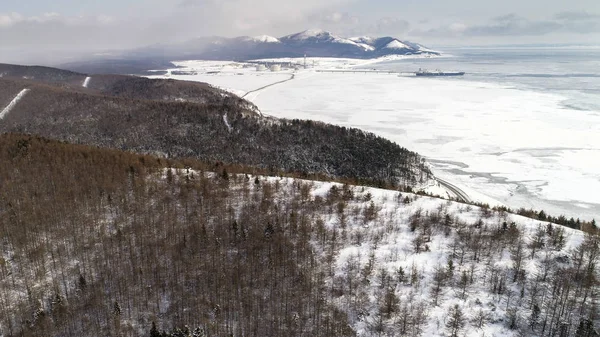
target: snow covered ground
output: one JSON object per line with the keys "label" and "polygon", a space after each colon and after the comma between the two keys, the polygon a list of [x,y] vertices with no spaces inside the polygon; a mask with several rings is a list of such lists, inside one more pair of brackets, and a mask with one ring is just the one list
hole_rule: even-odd
{"label": "snow covered ground", "polygon": [[[492,234],[505,223],[514,222],[522,235],[523,242],[529,247],[537,233],[546,231],[546,224],[520,216],[497,213],[485,215],[482,209],[454,202],[387,190],[349,186],[355,198],[347,204],[345,215],[335,214],[322,214],[327,230],[338,231],[339,241],[336,246],[333,276],[326,281],[328,289],[339,288],[342,295],[330,299],[339,309],[347,313],[351,325],[359,336],[388,336],[403,335],[399,330],[403,308],[407,308],[413,316],[419,310],[423,310],[424,324],[419,328],[422,336],[446,336],[446,324],[449,319],[448,310],[458,303],[465,317],[465,325],[459,336],[483,336],[494,337],[519,335],[518,331],[509,329],[507,317],[509,310],[515,310],[524,336],[538,334],[540,329],[529,333],[526,323],[531,313],[527,299],[536,297],[529,292],[529,285],[523,288],[515,282],[507,282],[508,291],[504,296],[490,292],[489,272],[497,269],[501,274],[510,275],[513,265],[514,251],[509,252],[510,248],[501,248],[486,259],[475,262],[465,258],[464,264],[456,251],[456,238],[461,227],[467,232]],[[533,259],[527,252],[523,267],[530,282],[540,275],[544,261],[552,261],[571,254],[584,240],[583,232],[564,228],[564,247],[553,249],[550,238]],[[415,238],[419,236],[420,229],[410,229],[417,213],[424,218],[437,213],[442,220],[447,213],[453,220],[453,232],[449,234],[434,229],[426,249],[415,253],[414,246]],[[448,280],[442,288],[438,303],[433,302],[432,291],[436,269],[447,270],[448,261],[454,259],[454,281]],[[398,300],[397,318],[379,320],[385,289],[390,289]],[[342,184],[304,181],[311,186],[311,197],[327,200],[333,186],[343,190]],[[460,275],[473,273],[472,281],[463,294],[457,289]],[[292,185],[296,180],[286,178],[260,177],[284,187]],[[405,277],[410,279],[411,270],[419,275],[414,282],[394,280],[400,267],[405,273]],[[363,215],[371,206],[378,215],[370,221],[364,219]],[[326,242],[321,253],[324,261],[330,242]],[[477,318],[480,314],[485,317],[483,326],[478,326]],[[345,288],[354,284],[354,292]],[[481,221],[481,226],[472,225]],[[538,298],[542,307],[543,299]],[[542,310],[551,310],[550,306]]]}
{"label": "snow covered ground", "polygon": [[242,96],[248,92],[279,81],[282,81],[289,78],[292,71],[271,72],[270,70],[257,71],[255,65],[247,64],[245,68],[243,64],[234,62],[220,61],[182,61],[173,63],[181,68],[171,69],[167,75],[148,76],[151,78],[171,78],[179,80],[205,82],[222,89],[240,96]]}
{"label": "snow covered ground", "polygon": [[[178,62],[179,70],[195,71],[194,75],[166,75],[171,78],[207,82],[240,95],[272,83],[282,81],[295,72],[295,79],[249,94],[246,98],[256,104],[264,114],[286,118],[313,119],[345,126],[356,127],[373,132],[428,157],[435,174],[465,190],[473,200],[494,204],[502,204],[515,208],[519,207],[542,209],[551,214],[560,214],[587,219],[598,218],[600,211],[600,139],[600,112],[575,112],[561,105],[563,98],[557,95],[515,89],[511,86],[463,80],[402,77],[388,74],[342,73],[322,73],[314,71],[327,69],[348,70],[383,61],[316,58],[307,60],[310,69],[288,70],[280,72],[257,72],[255,68],[232,62],[198,61]],[[304,59],[265,60],[303,64]]]}

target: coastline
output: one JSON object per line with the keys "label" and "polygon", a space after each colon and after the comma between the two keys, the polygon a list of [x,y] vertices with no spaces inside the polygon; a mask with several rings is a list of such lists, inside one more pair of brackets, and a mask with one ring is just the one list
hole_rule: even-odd
{"label": "coastline", "polygon": [[[436,175],[465,191],[473,201],[505,205],[515,209],[526,208],[542,209],[549,213],[590,219],[600,213],[600,203],[595,195],[585,192],[594,190],[594,172],[586,168],[585,159],[591,154],[580,149],[590,149],[600,154],[594,144],[600,144],[600,137],[584,125],[598,125],[596,116],[580,116],[573,122],[573,112],[560,106],[563,98],[554,94],[520,90],[505,84],[449,79],[429,79],[425,81],[385,74],[354,74],[318,73],[319,69],[353,69],[390,61],[425,58],[419,54],[392,58],[388,57],[366,60],[330,58],[306,58],[312,65],[307,69],[257,72],[255,68],[237,62],[183,61],[176,63],[195,71],[195,76],[169,76],[176,79],[206,82],[242,96],[252,91],[246,98],[256,104],[265,115],[283,118],[311,119],[348,127],[355,127],[378,134],[428,158]],[[261,61],[298,62],[304,58],[289,59],[264,59]],[[289,78],[293,74],[295,79],[275,85],[270,85]],[[524,151],[529,148],[539,152]]]}

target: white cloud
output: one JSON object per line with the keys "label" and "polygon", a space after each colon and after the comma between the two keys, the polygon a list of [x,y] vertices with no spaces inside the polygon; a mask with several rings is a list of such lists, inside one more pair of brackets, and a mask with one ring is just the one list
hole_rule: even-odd
{"label": "white cloud", "polygon": [[[352,16],[334,10],[355,0],[305,0],[301,1],[279,0],[182,0],[179,5],[179,9],[175,15],[185,20],[194,17],[205,20],[207,27],[216,33],[228,35],[235,34],[256,33],[260,31],[264,33],[277,34],[281,32],[268,32],[269,29],[280,29],[285,26],[291,27],[310,22],[314,22],[317,17],[329,23],[338,23],[352,21]],[[320,13],[331,13],[324,16]],[[235,23],[230,25],[227,23]]]}
{"label": "white cloud", "polygon": [[333,12],[324,16],[323,21],[326,23],[331,24],[335,24],[354,25],[359,23],[359,21],[358,17],[354,16],[351,15],[347,13],[337,12]]}
{"label": "white cloud", "polygon": [[541,37],[556,35],[564,36],[570,34],[573,36],[588,34],[596,34],[600,32],[600,16],[584,12],[561,12],[548,19],[541,19],[533,20],[513,13],[495,17],[482,23],[474,24],[459,23],[443,24],[425,29],[416,29],[410,32],[413,35],[419,37],[448,38],[472,38],[475,40],[481,38],[496,38],[500,39],[505,37],[514,40],[527,37],[529,39],[539,37],[541,42]]}
{"label": "white cloud", "polygon": [[4,27],[8,27],[13,25],[23,20],[23,18],[20,14],[16,13],[11,13],[7,14],[0,14],[0,28]]}
{"label": "white cloud", "polygon": [[448,28],[451,32],[455,34],[460,34],[467,30],[468,26],[462,23],[451,23]]}

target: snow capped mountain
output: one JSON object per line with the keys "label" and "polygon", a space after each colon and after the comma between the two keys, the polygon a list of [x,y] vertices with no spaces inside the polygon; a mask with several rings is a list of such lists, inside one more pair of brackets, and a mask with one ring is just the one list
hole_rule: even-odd
{"label": "snow capped mountain", "polygon": [[328,38],[332,35],[330,33],[320,29],[310,29],[302,32],[289,35],[282,38],[283,41],[283,39],[292,40],[300,40],[317,39]]}
{"label": "snow capped mountain", "polygon": [[161,58],[168,57],[172,59],[236,60],[244,60],[270,58],[299,57],[306,55],[313,57],[335,57],[369,59],[390,55],[439,54],[418,44],[391,37],[370,37],[366,36],[349,38],[341,37],[321,29],[310,29],[304,31],[279,38],[267,35],[253,36],[255,37],[245,36],[233,38],[213,37],[200,38],[183,43],[161,48],[143,48],[138,51],[139,54],[160,54]]}
{"label": "snow capped mountain", "polygon": [[251,41],[262,43],[280,43],[279,39],[276,38],[271,36],[265,35],[261,35],[259,36],[251,37],[250,40]]}
{"label": "snow capped mountain", "polygon": [[358,45],[349,39],[347,39],[336,36],[329,32],[319,29],[311,29],[302,32],[286,36],[281,38],[281,40],[292,42],[300,42],[323,43],[339,43],[343,44]]}
{"label": "snow capped mountain", "polygon": [[412,48],[403,43],[398,40],[394,40],[390,42],[383,48],[390,49],[412,49]]}
{"label": "snow capped mountain", "polygon": [[354,41],[352,42],[363,44],[372,45],[373,43],[376,39],[371,37],[365,36],[361,37],[352,37],[348,39],[352,41]]}

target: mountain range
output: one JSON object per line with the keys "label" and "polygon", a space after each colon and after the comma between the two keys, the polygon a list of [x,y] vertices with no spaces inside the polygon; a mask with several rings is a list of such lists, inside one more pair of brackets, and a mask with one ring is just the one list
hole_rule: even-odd
{"label": "mountain range", "polygon": [[245,60],[269,58],[300,57],[306,55],[310,57],[338,57],[368,59],[391,55],[411,55],[420,54],[439,55],[439,53],[419,44],[388,36],[384,37],[358,37],[344,38],[323,30],[312,29],[278,38],[266,35],[252,37],[246,36],[230,38],[214,36],[210,37],[203,37],[178,43],[158,44],[108,56],[104,55],[81,62],[65,64],[60,67],[76,71],[101,73],[128,72],[141,72],[151,69],[161,68],[166,61],[195,59],[210,60]]}
{"label": "mountain range", "polygon": [[373,58],[388,55],[431,54],[439,54],[419,44],[401,40],[393,37],[356,37],[346,38],[335,35],[330,32],[318,29],[312,29],[278,38],[266,35],[253,37],[245,36],[232,38],[216,37],[205,37],[177,44],[158,45],[140,49],[134,53],[149,54],[160,51],[177,58],[196,59],[242,60],[261,58],[290,57],[301,57],[305,55],[312,57],[338,57],[361,58]]}

